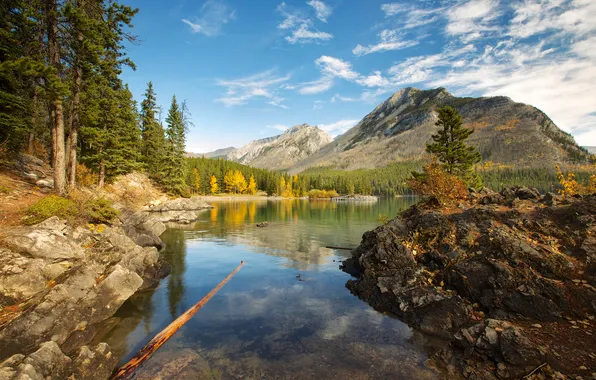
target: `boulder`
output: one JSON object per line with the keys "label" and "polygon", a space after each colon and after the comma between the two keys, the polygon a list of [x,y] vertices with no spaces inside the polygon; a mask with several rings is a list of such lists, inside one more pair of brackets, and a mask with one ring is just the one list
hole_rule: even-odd
{"label": "boulder", "polygon": [[162,203],[146,206],[144,211],[155,212],[182,211],[193,211],[212,208],[209,204],[202,200],[198,197],[193,197],[191,198],[179,198],[171,200],[166,201]]}
{"label": "boulder", "polygon": [[117,363],[117,359],[112,353],[109,346],[102,342],[92,349],[86,346],[81,347],[72,359],[63,353],[55,341],[48,341],[40,344],[37,350],[27,356],[17,354],[0,363],[0,380],[23,380],[27,379],[34,380],[57,379],[88,379],[101,380],[108,379]]}
{"label": "boulder", "polygon": [[[66,235],[62,229],[57,229],[54,221],[49,221],[42,222],[39,226],[35,226],[12,229],[4,233],[4,245],[9,249],[15,252],[21,253],[27,257],[43,259],[47,261],[53,262],[82,259],[85,255],[84,249]],[[46,222],[48,222],[50,228],[46,228]]]}
{"label": "boulder", "polygon": [[127,299],[139,289],[144,281],[135,273],[117,264],[109,273],[103,274],[104,266],[97,264],[89,263],[72,269],[65,281],[55,286],[47,292],[37,305],[33,306],[0,331],[0,360],[11,355],[26,351],[30,348],[50,339],[61,345],[77,327],[80,321],[98,322],[112,316],[121,305]]}

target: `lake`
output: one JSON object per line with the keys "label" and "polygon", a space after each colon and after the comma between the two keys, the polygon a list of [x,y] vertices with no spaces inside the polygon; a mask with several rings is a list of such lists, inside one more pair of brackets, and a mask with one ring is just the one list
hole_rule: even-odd
{"label": "lake", "polygon": [[[135,374],[137,379],[431,379],[436,376],[422,365],[436,344],[397,320],[377,312],[351,294],[344,286],[349,276],[338,269],[339,263],[350,255],[350,251],[326,248],[326,246],[357,247],[363,233],[379,225],[379,215],[393,216],[413,203],[415,198],[382,198],[375,203],[342,203],[327,201],[289,200],[263,200],[211,203],[216,207],[203,212],[198,222],[183,229],[170,228],[161,236],[167,246],[163,254],[172,267],[172,272],[156,289],[138,294],[124,304],[104,326],[96,341],[108,342],[123,364],[155,335],[204,296],[244,260],[247,264]],[[269,221],[267,228],[257,228],[256,223]]]}

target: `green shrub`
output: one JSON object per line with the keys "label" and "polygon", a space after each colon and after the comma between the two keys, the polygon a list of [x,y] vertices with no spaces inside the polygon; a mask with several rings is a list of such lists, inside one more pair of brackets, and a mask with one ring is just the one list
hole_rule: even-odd
{"label": "green shrub", "polygon": [[39,200],[27,209],[26,216],[23,222],[27,225],[31,225],[39,223],[53,216],[57,216],[72,223],[110,223],[114,217],[118,216],[118,211],[112,207],[111,202],[104,198],[90,199],[83,200],[75,198],[75,200],[65,198],[54,195],[50,195]]}
{"label": "green shrub", "polygon": [[71,200],[55,195],[50,195],[39,200],[29,207],[26,213],[27,215],[23,222],[27,225],[31,225],[39,223],[53,216],[57,216],[60,218],[65,219],[70,221],[74,221],[79,213],[79,210],[76,204]]}
{"label": "green shrub", "polygon": [[84,205],[84,216],[87,221],[93,223],[110,223],[112,219],[118,216],[118,211],[112,207],[111,202],[104,198],[97,198],[99,199],[88,200]]}
{"label": "green shrub", "polygon": [[11,189],[7,187],[3,186],[0,186],[0,194],[9,194],[11,191]]}

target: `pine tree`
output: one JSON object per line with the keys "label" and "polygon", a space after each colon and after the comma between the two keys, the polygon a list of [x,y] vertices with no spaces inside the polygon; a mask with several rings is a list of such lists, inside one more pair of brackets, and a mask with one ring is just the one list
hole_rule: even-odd
{"label": "pine tree", "polygon": [[440,163],[442,168],[446,173],[455,175],[463,180],[468,186],[476,188],[481,186],[481,180],[474,170],[474,164],[481,162],[481,156],[475,147],[466,145],[466,141],[475,130],[463,127],[462,117],[457,110],[448,106],[446,106],[438,110],[439,118],[436,124],[440,129],[432,138],[434,142],[426,145],[426,151],[436,156]]}
{"label": "pine tree", "polygon": [[154,91],[152,82],[148,82],[144,100],[141,103],[141,132],[142,138],[141,153],[141,157],[149,173],[155,178],[161,178],[160,172],[161,166],[164,161],[163,155],[165,146],[165,134],[163,128],[156,118],[157,106],[156,99],[156,95]]}
{"label": "pine tree", "polygon": [[184,117],[183,112],[174,95],[166,120],[167,125],[166,134],[164,162],[161,166],[162,174],[161,182],[166,190],[172,193],[183,194],[185,186],[184,179],[184,163],[185,141],[185,134]]}
{"label": "pine tree", "polygon": [[136,109],[136,104],[128,87],[123,85],[119,77],[122,64],[135,67],[129,60],[123,59],[122,42],[125,37],[123,27],[131,25],[131,19],[137,11],[131,8],[110,2],[110,6],[103,10],[93,32],[100,34],[98,38],[102,47],[101,52],[89,72],[85,72],[85,78],[82,82],[81,111],[81,160],[99,174],[98,186],[102,187],[107,179],[119,174],[127,173],[138,168],[139,152],[138,148],[140,136],[139,119]]}
{"label": "pine tree", "polygon": [[216,175],[212,175],[210,179],[210,190],[211,194],[216,194],[219,192],[219,188],[217,180],[218,179],[214,176]]}

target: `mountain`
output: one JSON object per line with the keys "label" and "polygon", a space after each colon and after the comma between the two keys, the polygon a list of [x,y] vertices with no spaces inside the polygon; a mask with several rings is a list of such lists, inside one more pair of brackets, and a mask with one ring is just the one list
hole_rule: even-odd
{"label": "mountain", "polygon": [[289,168],[298,162],[310,156],[325,146],[332,142],[332,138],[318,127],[305,124],[301,124],[288,129],[280,135],[253,141],[243,147],[237,148],[227,148],[204,154],[204,157],[221,157],[229,160],[256,167],[276,170]]}
{"label": "mountain", "polygon": [[543,112],[532,106],[515,102],[507,97],[460,98],[452,95],[443,88],[424,90],[405,88],[392,96],[378,106],[354,127],[312,155],[295,164],[289,172],[296,173],[314,166],[322,166],[348,170],[381,167],[390,163],[423,158],[425,154],[425,144],[431,140],[431,135],[436,132],[437,108],[447,105],[457,108],[463,117],[464,125],[476,129],[468,141],[478,148],[485,162],[491,162],[514,167],[553,167],[556,162],[581,161],[589,156],[586,150],[578,146],[571,135],[559,129]]}
{"label": "mountain", "polygon": [[584,146],[585,149],[592,154],[596,154],[596,146]]}

